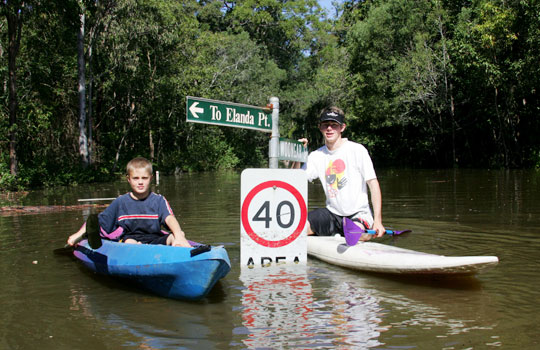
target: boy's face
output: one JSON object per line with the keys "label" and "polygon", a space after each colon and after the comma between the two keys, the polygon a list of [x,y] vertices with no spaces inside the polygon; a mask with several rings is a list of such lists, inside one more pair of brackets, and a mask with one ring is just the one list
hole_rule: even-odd
{"label": "boy's face", "polygon": [[330,143],[336,142],[341,136],[342,133],[345,129],[346,125],[344,124],[339,124],[338,122],[332,121],[325,121],[319,124],[319,129],[323,135],[325,140],[325,142]]}
{"label": "boy's face", "polygon": [[132,169],[127,177],[127,180],[131,187],[133,193],[136,197],[140,199],[144,199],[148,195],[150,191],[150,186],[152,175],[146,168],[136,168]]}

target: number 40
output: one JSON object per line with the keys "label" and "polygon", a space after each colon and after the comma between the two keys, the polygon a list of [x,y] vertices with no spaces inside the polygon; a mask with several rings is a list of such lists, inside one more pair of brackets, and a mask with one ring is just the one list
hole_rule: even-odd
{"label": "number 40", "polygon": [[[295,216],[294,208],[292,203],[288,201],[281,201],[278,205],[276,209],[276,220],[278,225],[282,228],[289,228],[293,224]],[[265,201],[257,212],[252,219],[254,221],[261,221],[265,222],[265,228],[269,228],[272,220],[270,213],[270,201]],[[281,217],[286,215],[290,214],[288,222],[283,222]],[[282,213],[283,207],[285,206],[289,207],[289,212]]]}

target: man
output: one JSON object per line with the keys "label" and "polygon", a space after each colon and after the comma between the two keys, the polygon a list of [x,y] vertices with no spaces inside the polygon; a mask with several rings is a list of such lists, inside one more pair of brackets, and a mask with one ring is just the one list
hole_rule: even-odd
{"label": "man", "polygon": [[[324,137],[325,145],[309,154],[307,162],[301,167],[306,171],[309,182],[319,177],[326,195],[326,207],[314,210],[308,213],[308,235],[323,235],[343,234],[343,217],[349,217],[362,229],[372,229],[377,232],[376,236],[381,237],[386,232],[382,222],[382,197],[379,184],[368,152],[364,146],[342,137],[342,134],[346,128],[344,111],[337,107],[328,107],[321,112],[319,120],[319,129]],[[364,241],[370,239],[372,235],[364,234],[360,239]],[[371,203],[373,207],[373,215],[369,204],[368,187],[371,195]],[[307,146],[307,139],[300,139]],[[299,168],[298,162],[294,167]]]}

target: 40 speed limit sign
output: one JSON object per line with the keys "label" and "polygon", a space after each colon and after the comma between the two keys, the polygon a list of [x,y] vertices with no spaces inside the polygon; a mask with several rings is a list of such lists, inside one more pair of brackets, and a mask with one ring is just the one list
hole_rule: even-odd
{"label": "40 speed limit sign", "polygon": [[306,263],[307,258],[307,240],[306,235],[307,213],[307,179],[304,171],[299,169],[247,169],[242,172],[241,179],[241,265],[249,267],[286,262]]}

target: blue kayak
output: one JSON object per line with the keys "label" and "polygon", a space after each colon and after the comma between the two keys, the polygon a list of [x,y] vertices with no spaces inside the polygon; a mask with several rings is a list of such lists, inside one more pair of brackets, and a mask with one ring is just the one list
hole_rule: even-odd
{"label": "blue kayak", "polygon": [[135,282],[138,286],[162,296],[171,298],[192,300],[201,299],[207,295],[219,279],[223,278],[230,270],[230,262],[226,250],[222,247],[201,246],[193,248],[175,247],[163,245],[135,244],[127,244],[104,240],[102,246],[95,250],[90,247],[87,240],[83,240],[75,247],[74,254],[85,266],[97,273],[117,277]]}

